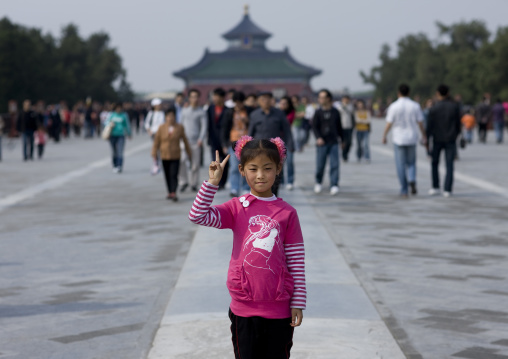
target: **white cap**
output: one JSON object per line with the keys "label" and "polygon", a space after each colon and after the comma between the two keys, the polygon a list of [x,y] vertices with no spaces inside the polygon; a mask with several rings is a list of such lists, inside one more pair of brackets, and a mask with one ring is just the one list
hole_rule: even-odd
{"label": "white cap", "polygon": [[151,106],[157,106],[162,104],[162,100],[159,98],[154,98],[151,102]]}

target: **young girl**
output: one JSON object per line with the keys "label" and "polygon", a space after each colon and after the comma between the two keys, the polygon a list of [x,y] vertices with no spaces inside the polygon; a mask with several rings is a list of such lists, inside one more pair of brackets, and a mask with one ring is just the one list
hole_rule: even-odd
{"label": "young girl", "polygon": [[289,358],[294,328],[301,325],[303,316],[302,311],[306,306],[306,294],[303,238],[296,210],[281,199],[272,194],[271,188],[282,168],[286,150],[283,141],[279,138],[268,140],[255,140],[248,136],[243,136],[233,144],[236,156],[240,163],[238,167],[251,189],[251,193],[236,199],[236,197],[221,205],[210,206],[230,155],[219,163],[219,153],[209,167],[209,180],[203,183],[197,195],[189,215],[190,220],[198,224],[223,229],[228,228],[233,231],[233,249],[228,272],[227,285],[232,299],[229,312],[235,357],[244,359],[253,358]]}

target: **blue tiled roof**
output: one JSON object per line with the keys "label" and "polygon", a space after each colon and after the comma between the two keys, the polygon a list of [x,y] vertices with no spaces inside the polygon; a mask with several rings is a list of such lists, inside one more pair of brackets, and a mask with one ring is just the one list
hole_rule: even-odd
{"label": "blue tiled roof", "polygon": [[257,38],[261,38],[265,39],[270,38],[271,34],[265,31],[252,22],[248,14],[245,14],[243,18],[239,24],[229,31],[222,35],[224,38],[229,40],[238,38],[247,35]]}

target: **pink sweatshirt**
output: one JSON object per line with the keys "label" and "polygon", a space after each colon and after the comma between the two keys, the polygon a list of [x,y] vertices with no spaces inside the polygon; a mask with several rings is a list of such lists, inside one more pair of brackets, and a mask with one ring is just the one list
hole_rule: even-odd
{"label": "pink sweatshirt", "polygon": [[258,316],[273,319],[291,318],[291,308],[306,309],[306,293],[303,237],[296,210],[281,199],[274,196],[270,198],[257,197],[251,194],[232,199],[222,205],[210,206],[218,187],[204,181],[189,213],[189,219],[194,223],[221,229],[228,228],[233,231],[233,249],[228,271],[227,286],[232,299],[230,307],[234,314],[244,317]]}

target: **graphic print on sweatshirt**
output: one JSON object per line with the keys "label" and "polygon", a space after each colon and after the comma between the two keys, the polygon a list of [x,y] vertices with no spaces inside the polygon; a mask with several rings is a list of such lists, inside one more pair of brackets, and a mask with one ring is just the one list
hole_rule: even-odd
{"label": "graphic print on sweatshirt", "polygon": [[257,215],[249,219],[249,229],[250,235],[245,241],[243,248],[243,251],[248,251],[248,254],[245,256],[243,265],[246,273],[250,274],[257,268],[271,271],[274,275],[278,270],[277,265],[281,266],[280,263],[271,263],[270,261],[274,245],[278,249],[282,250],[282,244],[279,237],[280,229],[280,225],[276,220],[264,215]]}
{"label": "graphic print on sweatshirt", "polygon": [[228,286],[234,297],[240,300],[271,301],[280,301],[289,300],[293,291],[294,280],[287,270],[284,261],[285,257],[283,244],[280,235],[281,229],[278,221],[266,215],[256,215],[249,218],[248,223],[248,230],[241,245],[241,249],[243,260],[231,268],[228,280]]}

